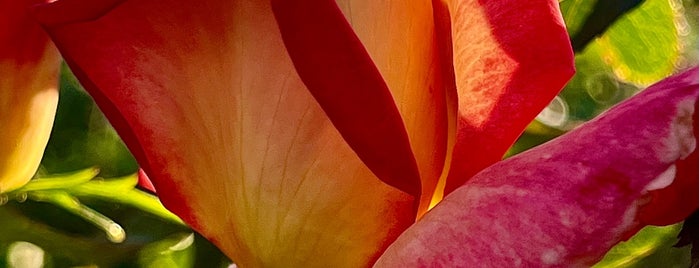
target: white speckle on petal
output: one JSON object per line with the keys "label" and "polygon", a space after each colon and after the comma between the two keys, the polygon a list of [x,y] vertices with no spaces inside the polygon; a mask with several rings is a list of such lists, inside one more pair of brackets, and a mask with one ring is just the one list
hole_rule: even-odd
{"label": "white speckle on petal", "polygon": [[515,267],[521,267],[522,265],[522,260],[519,258],[515,258],[517,259],[514,259],[513,263]]}
{"label": "white speckle on petal", "polygon": [[672,163],[678,159],[684,159],[694,151],[697,145],[693,132],[693,122],[694,104],[694,100],[685,100],[677,104],[677,112],[675,120],[672,123],[670,132],[664,144],[668,148],[659,152],[661,159]]}
{"label": "white speckle on petal", "polygon": [[654,179],[647,185],[646,186],[644,190],[647,191],[645,192],[664,188],[670,185],[674,180],[676,173],[676,166],[672,164],[669,168],[659,175]]}
{"label": "white speckle on petal", "polygon": [[556,264],[560,262],[560,254],[557,250],[553,249],[547,249],[542,252],[541,256],[541,260],[543,264],[552,265],[552,264]]}
{"label": "white speckle on petal", "polygon": [[517,189],[516,191],[515,189],[515,195],[519,197],[523,197],[528,195],[529,192],[525,190],[521,189]]}
{"label": "white speckle on petal", "polygon": [[638,209],[639,205],[639,201],[637,199],[624,213],[622,218],[622,222],[613,229],[613,231],[618,233],[622,233],[630,228],[635,224],[637,224],[636,219]]}
{"label": "white speckle on petal", "polygon": [[573,227],[574,224],[573,224],[570,213],[568,211],[562,210],[558,212],[560,221],[563,226],[568,228]]}

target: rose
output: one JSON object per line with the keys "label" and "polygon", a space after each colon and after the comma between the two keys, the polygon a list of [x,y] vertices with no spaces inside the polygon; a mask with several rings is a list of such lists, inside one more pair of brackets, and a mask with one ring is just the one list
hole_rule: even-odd
{"label": "rose", "polygon": [[[153,180],[163,202],[241,265],[274,265],[359,266],[371,264],[383,254],[379,264],[394,266],[406,262],[430,266],[450,261],[460,265],[511,263],[540,266],[594,262],[626,233],[642,226],[635,215],[641,204],[645,223],[686,216],[687,210],[671,211],[671,216],[654,214],[658,198],[645,205],[636,201],[648,196],[649,189],[697,179],[685,174],[695,165],[687,161],[696,155],[692,116],[697,93],[696,70],[672,79],[608,116],[546,147],[494,165],[473,178],[474,174],[497,161],[524,127],[555,94],[572,73],[572,55],[555,1],[506,2],[440,1],[407,3],[341,2],[342,11],[331,1],[208,1],[196,6],[178,1],[109,1],[100,3],[62,0],[33,6],[33,13],[49,32],[72,69],[100,105]],[[642,110],[638,104],[652,103],[663,116],[648,115],[637,124],[621,124],[631,116],[623,109]],[[443,187],[451,196],[392,243],[434,200],[439,201]],[[527,236],[533,229],[551,234],[540,239]],[[597,140],[608,135],[623,137],[616,143]],[[484,234],[508,234],[491,242]],[[667,90],[668,100],[658,99],[660,90]],[[517,174],[533,174],[529,180]]]}

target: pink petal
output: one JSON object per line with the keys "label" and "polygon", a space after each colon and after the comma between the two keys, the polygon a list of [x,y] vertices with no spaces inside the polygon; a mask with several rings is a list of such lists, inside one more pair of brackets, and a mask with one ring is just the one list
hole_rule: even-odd
{"label": "pink petal", "polygon": [[58,99],[58,76],[60,64],[60,56],[44,31],[31,19],[22,1],[0,0],[0,163],[0,194],[22,186],[31,179],[39,165],[52,128]]}
{"label": "pink petal", "polygon": [[558,6],[558,1],[550,0],[516,1],[484,0],[453,0],[446,3],[451,20],[451,39],[453,43],[453,60],[458,98],[457,136],[445,191],[445,195],[460,186],[472,176],[484,168],[500,160],[506,151],[531,121],[553,98],[573,74],[573,54],[565,27]]}
{"label": "pink petal", "polygon": [[[685,158],[681,159],[676,162],[676,175],[671,185],[667,187],[650,192],[650,199],[647,204],[642,207],[639,213],[639,221],[645,224],[652,225],[669,225],[683,220],[699,207],[699,150],[695,149]],[[695,137],[694,146],[699,142],[699,109],[699,102],[695,103],[693,121],[694,125],[693,132]],[[695,87],[699,82],[699,73],[695,71],[689,73],[687,78],[691,86]],[[683,81],[678,81],[681,87]],[[686,120],[692,120],[692,118],[686,118]]]}
{"label": "pink petal", "polygon": [[[691,133],[696,125],[697,103],[699,96],[699,67],[666,79],[581,127],[551,142],[491,166],[474,177],[447,197],[421,220],[402,234],[380,259],[377,266],[402,267],[433,267],[454,265],[464,267],[509,267],[513,266],[534,267],[557,267],[588,266],[599,260],[608,249],[643,225],[637,217],[640,208],[644,206],[650,190],[684,178],[674,177],[672,171],[678,163],[697,150],[697,133]],[[696,162],[691,168],[698,169]]]}
{"label": "pink petal", "polygon": [[[356,267],[371,264],[396,236],[414,221],[414,197],[381,182],[363,163],[342,137],[300,79],[287,52],[268,1],[235,1],[213,0],[194,4],[190,1],[123,1],[119,3],[77,0],[60,0],[35,7],[37,17],[45,24],[72,69],[106,114],[152,180],[164,204],[212,241],[240,266],[349,266]],[[84,14],[78,12],[83,6],[87,7]]]}

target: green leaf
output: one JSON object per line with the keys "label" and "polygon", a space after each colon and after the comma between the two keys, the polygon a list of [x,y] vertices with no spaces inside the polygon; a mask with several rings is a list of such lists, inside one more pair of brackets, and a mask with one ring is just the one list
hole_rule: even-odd
{"label": "green leaf", "polygon": [[629,82],[644,85],[653,83],[673,73],[676,63],[679,59],[680,53],[680,44],[678,31],[675,25],[675,13],[672,8],[669,0],[647,0],[643,5],[629,13],[609,28],[607,32],[592,45],[598,45],[602,56],[611,66],[618,77]]}
{"label": "green leaf", "polygon": [[164,208],[158,198],[154,196],[134,188],[124,188],[123,181],[118,181],[114,182],[109,180],[94,180],[66,190],[68,192],[78,197],[85,198],[101,199],[109,202],[129,205],[159,217],[164,220],[179,224],[184,224],[181,219]]}
{"label": "green leaf", "polygon": [[24,192],[46,190],[67,188],[87,182],[94,178],[99,173],[99,169],[93,167],[86,169],[64,174],[47,176],[46,177],[36,178],[30,181],[24,186],[16,191]]}
{"label": "green leaf", "polygon": [[689,247],[679,248],[674,248],[673,246],[677,240],[676,236],[680,229],[681,224],[661,227],[649,226],[644,228],[626,242],[621,242],[609,251],[601,261],[593,267],[597,268],[626,267],[676,267],[680,268],[689,267]]}
{"label": "green leaf", "polygon": [[[607,31],[608,27],[613,24],[619,19],[624,17],[625,14],[639,6],[644,0],[610,0],[596,1],[590,13],[589,6],[592,1],[579,1],[579,0],[565,5],[565,11],[568,16],[571,16],[570,10],[576,10],[579,12],[574,12],[571,18],[568,19],[568,24],[576,29],[571,29],[571,43],[575,52],[580,52],[593,40]],[[581,17],[578,13],[585,14],[589,12],[581,26]]]}
{"label": "green leaf", "polygon": [[596,1],[588,0],[564,0],[560,2],[560,6],[561,12],[565,21],[566,26],[570,35],[576,34],[580,29],[584,23],[586,19],[590,14]]}
{"label": "green leaf", "polygon": [[[672,74],[681,54],[680,48],[681,44],[678,29],[675,23],[680,14],[672,8],[671,0],[646,0],[643,4],[622,16],[617,20],[597,39],[588,45],[584,52],[591,49],[597,50],[604,61],[610,66],[617,77],[627,82],[642,85],[648,85]],[[573,35],[577,34],[592,12],[596,1],[590,0],[566,0],[561,2],[561,9],[569,32]]]}
{"label": "green leaf", "polygon": [[195,237],[193,233],[179,233],[162,240],[150,244],[145,247],[139,252],[138,261],[140,267],[154,268],[161,267],[180,267],[184,268],[192,266],[194,262],[195,248],[194,243]]}

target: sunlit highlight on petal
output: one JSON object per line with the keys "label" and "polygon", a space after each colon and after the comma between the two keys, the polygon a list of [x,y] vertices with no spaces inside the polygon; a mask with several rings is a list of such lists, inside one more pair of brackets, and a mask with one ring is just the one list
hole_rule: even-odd
{"label": "sunlit highlight on petal", "polygon": [[29,16],[22,1],[0,1],[0,61],[0,193],[9,191],[22,186],[33,176],[38,167],[50,135],[58,99],[58,76],[60,64],[60,57],[44,32]]}
{"label": "sunlit highlight on petal", "polygon": [[573,55],[557,1],[547,0],[524,1],[455,0],[447,1],[452,23],[453,54],[457,88],[459,112],[457,134],[452,163],[445,191],[449,193],[482,169],[500,160],[506,151],[529,123],[553,98],[573,74]]}

